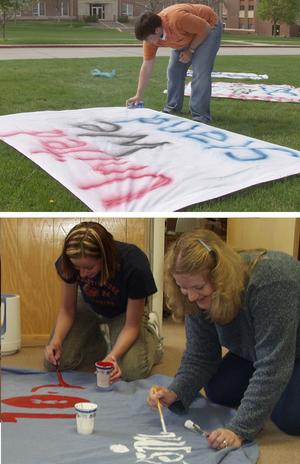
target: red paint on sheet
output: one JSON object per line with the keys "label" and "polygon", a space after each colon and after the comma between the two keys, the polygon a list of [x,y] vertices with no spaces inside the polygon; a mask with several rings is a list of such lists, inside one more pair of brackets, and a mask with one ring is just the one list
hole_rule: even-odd
{"label": "red paint on sheet", "polygon": [[[42,409],[61,409],[72,408],[77,402],[91,402],[84,398],[76,397],[72,397],[53,394],[49,394],[47,395],[37,395],[13,397],[2,400],[1,402],[9,406],[12,406],[17,408]],[[76,414],[47,413],[35,412],[29,413],[21,411],[17,412],[2,412],[0,415],[0,420],[3,422],[17,422],[17,418],[44,419],[67,419],[74,418]]]}
{"label": "red paint on sheet", "polygon": [[79,402],[88,402],[90,401],[79,397],[66,396],[60,395],[44,394],[46,395],[41,395],[23,396],[13,397],[2,400],[1,402],[7,405],[16,407],[21,408],[35,408],[40,409],[51,408],[62,409],[74,407],[75,404]]}
{"label": "red paint on sheet", "polygon": [[[1,403],[14,407],[19,408],[44,409],[58,409],[73,408],[76,403],[81,402],[90,402],[89,400],[79,397],[59,395],[55,392],[48,392],[48,394],[43,394],[37,395],[13,397],[1,400]],[[76,414],[65,414],[55,413],[51,414],[34,412],[30,413],[20,411],[18,412],[2,412],[0,415],[0,420],[4,422],[17,422],[17,418],[60,419],[67,419],[74,418]],[[51,388],[55,387],[84,389],[84,387],[70,384],[64,381],[62,374],[58,369],[57,374],[58,384],[49,384],[33,387],[31,391],[34,392],[41,388]]]}
{"label": "red paint on sheet", "polygon": [[0,137],[3,138],[16,136],[21,135],[28,135],[36,137],[38,136],[41,137],[57,137],[66,136],[65,132],[59,129],[52,129],[54,130],[46,131],[14,131],[6,133],[0,132]]}
{"label": "red paint on sheet", "polygon": [[85,388],[81,386],[77,386],[66,383],[63,378],[62,375],[61,371],[57,370],[57,372],[58,384],[48,384],[35,387],[34,386],[31,390],[33,393],[42,388],[56,387],[71,388],[83,389]]}
{"label": "red paint on sheet", "polygon": [[[36,137],[36,141],[40,144],[39,148],[31,151],[31,155],[39,155],[44,154],[49,155],[55,160],[59,162],[65,162],[73,159],[82,161],[91,168],[92,179],[73,181],[74,185],[82,190],[102,189],[99,193],[99,201],[101,201],[105,208],[112,209],[116,207],[144,197],[154,190],[166,187],[173,182],[172,178],[164,174],[160,174],[156,172],[149,166],[134,164],[125,160],[121,157],[117,157],[100,149],[96,148],[85,141],[70,137],[64,132],[58,129],[54,129],[49,131],[17,131],[4,134],[0,132],[0,138],[21,135],[29,135]],[[113,184],[123,193],[118,194],[106,194],[105,189]]]}
{"label": "red paint on sheet", "polygon": [[72,419],[76,417],[76,414],[57,414],[37,413],[9,412],[5,412],[0,414],[0,418],[1,422],[17,422],[18,417],[19,418],[41,419]]}
{"label": "red paint on sheet", "polygon": [[[171,178],[162,174],[149,174],[151,173],[140,176],[127,176],[127,179],[135,180],[148,178],[149,182],[147,186],[139,189],[138,188],[122,195],[117,196],[109,198],[103,200],[103,204],[108,208],[113,208],[122,204],[125,203],[142,198],[148,193],[154,190],[168,185],[173,182]],[[123,179],[114,180],[115,181],[121,182]]]}
{"label": "red paint on sheet", "polygon": [[[71,154],[80,154],[84,153],[89,152],[100,154],[106,154],[103,150],[96,148],[89,147],[88,143],[77,139],[67,138],[63,140],[39,140],[43,150],[32,151],[32,154],[38,154],[45,153],[50,155],[54,157],[58,161],[62,162],[66,161],[66,155]],[[76,159],[82,159],[79,155]],[[84,155],[83,159],[86,159]]]}

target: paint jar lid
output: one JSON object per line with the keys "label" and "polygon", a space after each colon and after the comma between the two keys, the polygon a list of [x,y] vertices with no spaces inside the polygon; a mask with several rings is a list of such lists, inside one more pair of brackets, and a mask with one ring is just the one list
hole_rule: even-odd
{"label": "paint jar lid", "polygon": [[96,412],[98,406],[94,403],[84,402],[79,402],[81,403],[76,403],[74,406],[77,411],[82,413],[86,413],[90,414],[91,413]]}
{"label": "paint jar lid", "polygon": [[111,370],[114,366],[115,365],[111,362],[107,361],[99,361],[95,363],[96,368],[103,370]]}

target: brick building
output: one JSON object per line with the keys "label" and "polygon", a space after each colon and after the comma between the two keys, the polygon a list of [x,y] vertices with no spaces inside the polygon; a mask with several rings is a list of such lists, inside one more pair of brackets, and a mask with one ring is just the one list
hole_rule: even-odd
{"label": "brick building", "polygon": [[[256,12],[257,0],[228,0],[224,5],[223,16],[224,24],[227,29],[238,29],[250,32],[254,32],[260,35],[264,35],[271,36],[273,32],[273,26],[271,22],[267,21],[263,21],[257,17]],[[300,36],[300,17],[298,23],[298,24],[289,25],[285,24],[281,24],[276,27],[276,35],[289,37],[292,36]]]}
{"label": "brick building", "polygon": [[[40,0],[33,4],[32,9],[28,9],[19,13],[17,17],[22,18],[50,19],[60,17],[64,19],[82,19],[89,16],[96,16],[98,19],[106,21],[116,21],[120,16],[125,15],[131,18],[136,17],[145,10],[146,1],[140,0],[52,0]],[[263,35],[272,35],[272,26],[271,22],[263,21],[258,18],[256,14],[256,10],[257,0],[224,0],[222,10],[222,1],[218,2],[213,0],[203,0],[203,3],[207,3],[212,5],[222,11],[223,21],[226,29],[231,29],[252,32]],[[298,23],[293,25],[282,24],[277,26],[275,34],[288,37],[300,35],[300,17]],[[161,4],[162,7],[176,2],[171,0],[151,0],[157,5]],[[198,1],[192,0],[191,3]]]}
{"label": "brick building", "polygon": [[59,0],[39,0],[33,4],[32,8],[28,8],[23,10],[18,13],[17,18],[44,19],[50,19],[59,17],[63,19],[82,19],[88,16],[96,16],[98,19],[108,21],[114,21],[122,15],[126,15],[130,17],[138,16],[144,9],[143,5],[140,6],[136,4],[134,0]]}

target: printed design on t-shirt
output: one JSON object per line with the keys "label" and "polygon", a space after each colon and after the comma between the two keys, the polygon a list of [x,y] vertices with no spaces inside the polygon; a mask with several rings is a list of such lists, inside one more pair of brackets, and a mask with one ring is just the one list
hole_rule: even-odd
{"label": "printed design on t-shirt", "polygon": [[95,304],[101,306],[118,307],[118,297],[120,293],[120,288],[115,284],[108,281],[103,287],[99,283],[99,278],[96,279],[82,278],[79,277],[78,282],[81,288],[82,292],[86,299]]}

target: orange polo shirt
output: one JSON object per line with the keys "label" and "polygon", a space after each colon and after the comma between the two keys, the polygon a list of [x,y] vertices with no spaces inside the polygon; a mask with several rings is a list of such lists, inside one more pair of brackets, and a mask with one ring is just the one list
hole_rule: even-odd
{"label": "orange polo shirt", "polygon": [[195,35],[199,35],[202,33],[204,24],[208,23],[211,27],[215,26],[218,21],[218,16],[210,7],[200,4],[176,4],[162,10],[158,15],[162,18],[162,25],[165,35],[165,40],[159,39],[158,46],[143,41],[144,59],[149,61],[155,57],[158,47],[168,47],[178,49],[188,47]]}

